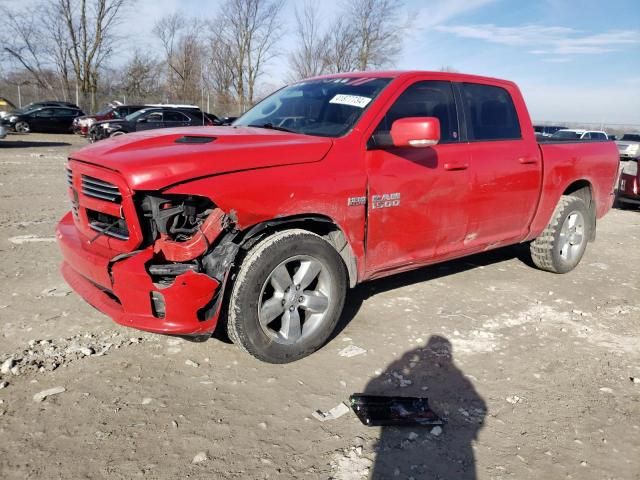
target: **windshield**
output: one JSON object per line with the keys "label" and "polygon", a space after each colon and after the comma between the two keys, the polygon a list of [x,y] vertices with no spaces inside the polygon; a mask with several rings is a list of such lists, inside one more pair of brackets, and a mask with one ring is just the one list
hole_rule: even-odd
{"label": "windshield", "polygon": [[142,109],[128,115],[124,118],[129,122],[134,121],[139,117],[146,113],[150,111],[150,109]]}
{"label": "windshield", "polygon": [[623,141],[629,141],[640,142],[640,134],[624,134],[622,138],[620,139]]}
{"label": "windshield", "polygon": [[580,139],[581,135],[580,133],[573,131],[565,130],[561,130],[556,132],[552,135],[552,138],[567,139]]}
{"label": "windshield", "polygon": [[233,123],[234,126],[257,126],[287,130],[297,133],[331,137],[338,137],[347,133],[354,125],[368,106],[392,79],[386,78],[347,77],[349,78],[331,78],[305,81],[288,86],[276,92],[255,106]]}

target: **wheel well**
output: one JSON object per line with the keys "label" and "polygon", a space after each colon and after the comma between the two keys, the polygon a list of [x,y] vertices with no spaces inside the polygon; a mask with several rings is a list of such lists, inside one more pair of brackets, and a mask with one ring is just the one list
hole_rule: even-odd
{"label": "wheel well", "polygon": [[321,215],[298,215],[300,216],[285,217],[272,220],[256,225],[243,232],[240,244],[244,250],[248,250],[261,239],[280,231],[296,228],[309,231],[322,237],[334,247],[344,261],[349,277],[349,286],[354,287],[357,282],[357,264],[356,259],[343,231],[335,224],[331,218]]}
{"label": "wheel well", "polygon": [[573,196],[582,199],[585,203],[589,212],[592,226],[591,231],[591,236],[590,241],[595,240],[596,228],[596,208],[591,185],[587,180],[580,180],[573,183],[566,188],[563,195]]}

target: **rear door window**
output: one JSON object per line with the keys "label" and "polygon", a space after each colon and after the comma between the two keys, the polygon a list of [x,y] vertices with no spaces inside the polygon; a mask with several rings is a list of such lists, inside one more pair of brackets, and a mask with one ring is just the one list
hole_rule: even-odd
{"label": "rear door window", "polygon": [[468,140],[473,141],[508,140],[521,138],[521,130],[516,110],[510,95],[505,89],[495,86],[470,83],[462,83],[461,90],[465,111]]}
{"label": "rear door window", "polygon": [[166,111],[168,112],[164,112],[164,121],[167,122],[187,122],[190,120],[187,116],[180,112],[176,111]]}

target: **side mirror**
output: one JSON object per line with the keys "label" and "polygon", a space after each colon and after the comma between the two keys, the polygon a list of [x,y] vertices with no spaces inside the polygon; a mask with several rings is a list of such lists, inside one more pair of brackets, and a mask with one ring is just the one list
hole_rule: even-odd
{"label": "side mirror", "polygon": [[432,117],[408,117],[394,121],[390,132],[393,145],[400,148],[407,147],[422,148],[436,145],[440,140],[440,123],[438,118]]}

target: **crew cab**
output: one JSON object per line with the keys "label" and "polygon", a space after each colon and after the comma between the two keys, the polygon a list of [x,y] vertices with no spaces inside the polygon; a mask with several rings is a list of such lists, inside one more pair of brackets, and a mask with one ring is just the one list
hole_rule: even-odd
{"label": "crew cab", "polygon": [[454,73],[413,71],[350,73],[311,78],[285,87],[260,102],[229,126],[181,128],[136,133],[95,143],[72,154],[67,166],[68,194],[72,208],[57,226],[57,239],[63,255],[62,274],[76,292],[120,324],[157,333],[208,337],[219,325],[240,348],[265,362],[286,363],[310,354],[326,342],[338,322],[349,287],[365,281],[512,244],[528,242],[534,264],[550,272],[565,273],[577,266],[600,218],[611,208],[618,163],[616,144],[607,141],[537,142],[522,95],[514,82]]}

